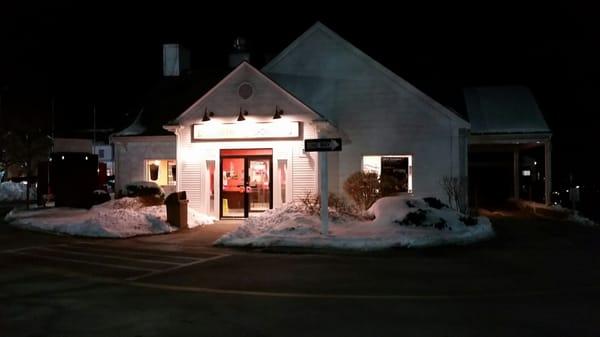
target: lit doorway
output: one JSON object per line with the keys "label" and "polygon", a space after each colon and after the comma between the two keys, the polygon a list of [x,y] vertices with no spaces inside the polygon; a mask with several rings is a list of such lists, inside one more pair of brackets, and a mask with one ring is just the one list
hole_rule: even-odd
{"label": "lit doorway", "polygon": [[244,218],[261,213],[268,209],[272,208],[273,202],[272,188],[273,184],[272,173],[272,149],[237,149],[233,150],[221,150],[220,155],[220,165],[221,169],[220,176],[220,218]]}

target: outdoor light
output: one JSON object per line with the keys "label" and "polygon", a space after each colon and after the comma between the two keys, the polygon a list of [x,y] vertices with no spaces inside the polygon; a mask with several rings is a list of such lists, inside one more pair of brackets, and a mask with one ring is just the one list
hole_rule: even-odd
{"label": "outdoor light", "polygon": [[209,112],[208,113],[207,108],[205,108],[204,117],[203,115],[202,121],[205,122],[212,120],[209,118],[213,116],[214,116],[214,112]]}
{"label": "outdoor light", "polygon": [[275,113],[273,117],[273,119],[281,119],[281,114],[282,116],[284,112],[281,108],[280,110],[276,104],[276,106]]}
{"label": "outdoor light", "polygon": [[85,156],[85,160],[88,160],[88,156]]}
{"label": "outdoor light", "polygon": [[243,114],[242,111],[241,106],[240,108],[239,115],[237,119],[237,121],[243,121],[245,120],[244,115],[248,116],[248,111],[246,110],[244,110]]}
{"label": "outdoor light", "polygon": [[61,160],[64,160],[65,159],[64,156],[65,155],[61,156]]}

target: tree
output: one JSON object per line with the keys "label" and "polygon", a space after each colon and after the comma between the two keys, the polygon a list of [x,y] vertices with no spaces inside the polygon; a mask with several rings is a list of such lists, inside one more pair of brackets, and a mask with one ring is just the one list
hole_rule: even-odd
{"label": "tree", "polygon": [[28,186],[26,194],[26,199],[27,207],[29,207],[30,195],[30,188],[32,181],[31,177],[35,174],[35,169],[39,160],[47,157],[51,144],[51,140],[49,136],[40,129],[20,129],[22,130],[7,131],[3,140],[2,156],[3,165],[6,165],[6,169],[12,166],[17,166],[21,168],[26,177]]}

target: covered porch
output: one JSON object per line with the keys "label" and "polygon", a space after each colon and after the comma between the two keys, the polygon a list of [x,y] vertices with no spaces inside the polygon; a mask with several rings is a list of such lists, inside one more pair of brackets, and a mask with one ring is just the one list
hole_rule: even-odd
{"label": "covered porch", "polygon": [[500,191],[486,191],[487,194],[498,200],[506,196],[519,200],[525,200],[543,203],[548,205],[552,203],[551,138],[551,133],[524,133],[522,134],[471,134],[469,147],[470,157],[469,169],[471,177],[471,200],[475,206],[490,200],[482,200],[480,192],[484,188],[500,189]]}

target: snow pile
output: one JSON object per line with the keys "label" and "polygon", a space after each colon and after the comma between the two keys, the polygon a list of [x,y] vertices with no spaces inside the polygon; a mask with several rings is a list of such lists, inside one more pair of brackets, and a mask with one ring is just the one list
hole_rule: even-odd
{"label": "snow pile", "polygon": [[[138,235],[168,233],[178,229],[166,223],[166,209],[164,205],[146,207],[136,198],[122,198],[94,206],[90,210],[69,208],[55,208],[37,209],[28,211],[15,209],[6,215],[5,220],[9,222],[14,226],[26,229],[38,230],[64,234],[93,237],[102,237],[121,238],[130,237]],[[192,209],[188,207],[188,223],[190,228],[214,223],[215,219]]]}
{"label": "snow pile", "polygon": [[587,226],[596,226],[599,224],[597,224],[592,220],[588,218],[583,216],[577,212],[576,212],[572,214],[571,214],[568,219],[569,220],[573,222]]}
{"label": "snow pile", "polygon": [[[4,202],[25,201],[26,199],[27,184],[17,182],[8,181],[0,183],[0,202]],[[34,187],[30,187],[30,200],[36,200],[36,190]]]}
{"label": "snow pile", "polygon": [[321,224],[318,216],[305,214],[300,204],[288,203],[280,208],[267,211],[260,216],[249,218],[237,229],[223,236],[216,241],[216,245],[262,247],[275,246],[373,250],[397,247],[427,247],[452,244],[467,244],[491,238],[495,235],[491,224],[487,217],[468,218],[447,207],[433,207],[422,199],[415,199],[404,196],[382,198],[375,203],[368,212],[376,217],[373,221],[368,221],[349,218],[342,218],[330,223],[329,235],[320,235]]}

